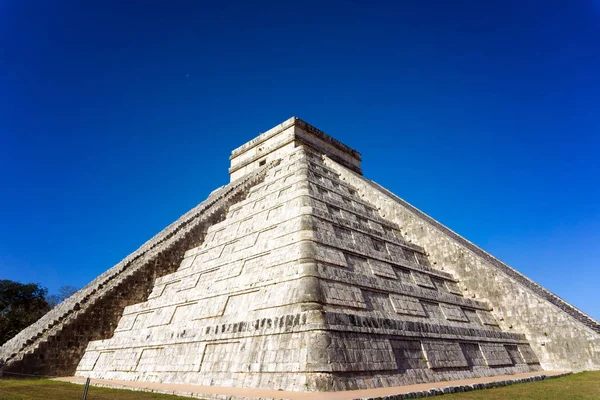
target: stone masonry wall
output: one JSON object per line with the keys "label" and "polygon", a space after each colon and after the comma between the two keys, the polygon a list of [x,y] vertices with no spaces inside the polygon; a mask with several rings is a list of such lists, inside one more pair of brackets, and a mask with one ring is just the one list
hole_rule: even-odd
{"label": "stone masonry wall", "polygon": [[524,333],[539,358],[543,368],[555,370],[568,369],[575,371],[600,368],[600,325],[591,318],[456,234],[382,187],[330,160],[325,163],[341,175],[341,179],[357,188],[361,198],[377,206],[381,215],[385,218],[398,224],[405,239],[424,248],[433,267],[450,273],[460,281],[460,285],[466,296],[485,300],[493,306],[493,313],[503,330]]}

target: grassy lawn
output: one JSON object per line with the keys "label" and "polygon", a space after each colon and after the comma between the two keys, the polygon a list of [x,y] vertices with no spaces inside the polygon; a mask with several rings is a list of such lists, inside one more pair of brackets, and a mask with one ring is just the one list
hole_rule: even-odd
{"label": "grassy lawn", "polygon": [[458,400],[498,400],[502,399],[521,400],[556,400],[561,399],[577,400],[600,399],[600,371],[584,372],[570,375],[565,377],[545,380],[536,382],[517,384],[510,386],[448,395],[444,395],[439,399]]}
{"label": "grassy lawn", "polygon": [[[441,396],[440,399],[457,400],[498,400],[502,399],[529,400],[549,400],[568,399],[579,400],[600,399],[600,371],[595,372],[585,372],[565,377],[536,382],[519,384],[505,387]],[[0,380],[0,400],[35,400],[39,399],[48,400],[56,399],[63,400],[81,400],[83,385],[78,385],[47,380],[8,380]],[[144,392],[139,392],[124,390],[90,387],[87,400],[183,400],[188,398]]]}
{"label": "grassy lawn", "polygon": [[[80,385],[53,381],[44,379],[38,380],[20,380],[6,379],[0,381],[0,400],[52,400],[56,399],[63,400],[81,400],[84,386]],[[103,388],[90,386],[87,398],[89,400],[190,400],[190,398],[146,392]]]}

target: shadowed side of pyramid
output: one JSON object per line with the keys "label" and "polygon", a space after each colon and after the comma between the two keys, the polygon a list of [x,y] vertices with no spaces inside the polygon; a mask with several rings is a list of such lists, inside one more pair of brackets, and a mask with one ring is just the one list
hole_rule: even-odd
{"label": "shadowed side of pyramid", "polygon": [[436,268],[452,274],[465,296],[474,299],[484,299],[493,307],[492,314],[502,331],[523,333],[540,361],[541,366],[547,370],[566,370],[579,371],[600,369],[600,323],[570,304],[462,237],[378,184],[363,177],[325,157],[325,163],[339,174],[340,178],[356,188],[362,198],[377,207],[379,214],[390,221],[398,224],[405,239],[421,246],[427,253],[429,262]]}

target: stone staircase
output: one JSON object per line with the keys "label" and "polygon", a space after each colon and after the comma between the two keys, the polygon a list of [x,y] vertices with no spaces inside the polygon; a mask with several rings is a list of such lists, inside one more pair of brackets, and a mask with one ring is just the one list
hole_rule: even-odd
{"label": "stone staircase", "polygon": [[99,276],[86,286],[0,347],[0,358],[5,362],[0,371],[0,377],[4,372],[8,376],[23,374],[55,376],[72,375],[85,351],[88,342],[111,337],[126,306],[145,301],[150,293],[156,278],[174,272],[178,267],[185,251],[202,243],[208,227],[224,219],[229,206],[245,198],[251,188],[264,179],[266,171],[279,163],[274,161],[251,173],[212,192],[206,200],[182,216],[117,264]]}

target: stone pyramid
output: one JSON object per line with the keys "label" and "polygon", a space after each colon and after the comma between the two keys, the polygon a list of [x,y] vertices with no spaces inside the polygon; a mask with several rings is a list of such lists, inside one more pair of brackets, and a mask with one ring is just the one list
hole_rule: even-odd
{"label": "stone pyramid", "polygon": [[[302,391],[328,391],[388,386],[551,369],[600,369],[600,324],[371,181],[362,176],[359,153],[297,118],[291,118],[232,152],[230,173],[232,181],[125,260],[61,305],[53,317],[32,326],[1,348],[8,361],[7,370],[36,370],[68,372],[95,378],[271,388]],[[101,304],[119,304],[103,314]]]}

